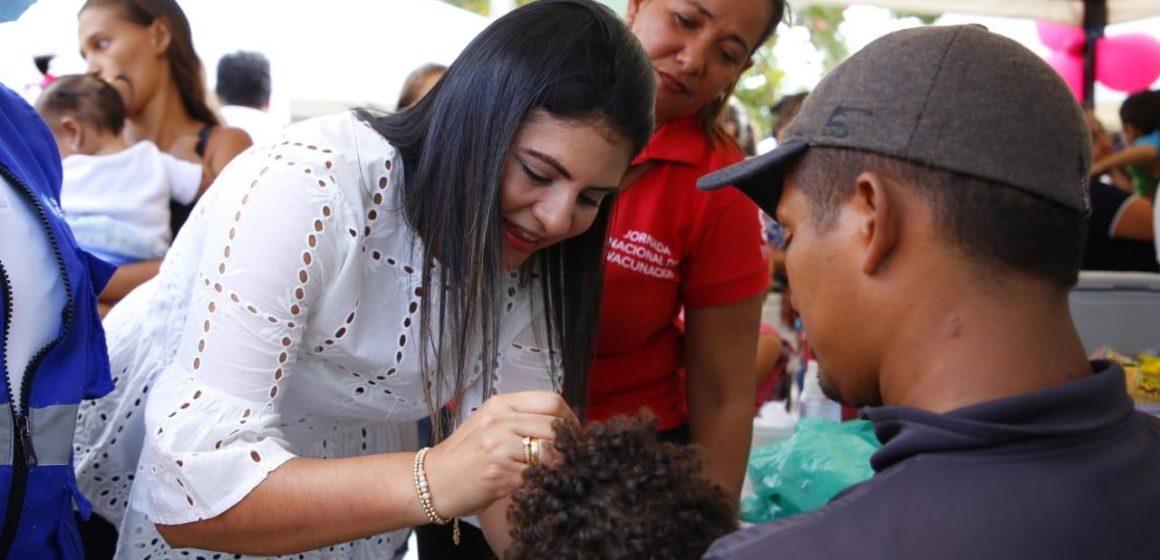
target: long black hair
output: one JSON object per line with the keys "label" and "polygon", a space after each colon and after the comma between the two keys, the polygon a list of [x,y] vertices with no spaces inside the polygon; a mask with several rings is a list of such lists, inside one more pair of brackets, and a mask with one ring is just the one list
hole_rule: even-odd
{"label": "long black hair", "polygon": [[[654,79],[651,63],[634,36],[612,11],[590,0],[541,0],[512,11],[492,23],[470,43],[431,92],[410,109],[389,116],[360,115],[401,152],[407,178],[402,188],[406,218],[424,245],[421,320],[421,348],[433,350],[435,359],[422,362],[426,395],[439,438],[444,432],[436,407],[461,396],[472,359],[481,356],[484,398],[491,394],[500,321],[503,278],[501,225],[499,198],[502,173],[517,132],[533,110],[544,109],[555,117],[593,123],[630,142],[634,154],[644,146],[653,131]],[[518,271],[524,284],[538,284],[546,317],[549,355],[563,360],[563,395],[583,418],[587,399],[587,373],[599,312],[605,239],[611,203],[607,196],[592,227],[581,235],[537,252]],[[482,342],[479,355],[469,345],[473,334]],[[448,370],[455,382],[450,393],[444,383]],[[439,304],[437,317],[429,311],[435,293]],[[437,262],[441,282],[431,277]],[[555,359],[549,359],[556,377]]]}

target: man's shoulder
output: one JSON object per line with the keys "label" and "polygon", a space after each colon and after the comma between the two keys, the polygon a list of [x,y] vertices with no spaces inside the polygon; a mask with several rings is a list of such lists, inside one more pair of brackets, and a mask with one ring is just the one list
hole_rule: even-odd
{"label": "man's shoulder", "polygon": [[891,517],[874,513],[874,503],[879,487],[893,472],[885,476],[881,475],[847,490],[821,509],[803,513],[775,522],[748,528],[726,536],[716,541],[705,556],[705,560],[733,560],[766,559],[773,550],[780,557],[801,559],[816,558],[877,558],[873,554],[867,555],[866,540],[882,532],[884,523],[891,523]]}
{"label": "man's shoulder", "polygon": [[[705,556],[707,560],[741,560],[766,558],[773,552],[800,559],[856,557],[862,559],[1025,557],[1079,558],[1100,557],[1100,550],[1122,550],[1103,557],[1142,558],[1131,551],[1152,537],[1131,520],[1160,516],[1160,483],[1153,474],[1160,465],[1160,419],[1135,413],[1123,423],[1117,437],[1075,441],[1065,445],[1019,445],[954,453],[923,453],[895,463],[867,481],[844,492],[825,507],[778,522],[750,528],[719,539]],[[1125,496],[1115,512],[1084,507],[1109,495]]]}

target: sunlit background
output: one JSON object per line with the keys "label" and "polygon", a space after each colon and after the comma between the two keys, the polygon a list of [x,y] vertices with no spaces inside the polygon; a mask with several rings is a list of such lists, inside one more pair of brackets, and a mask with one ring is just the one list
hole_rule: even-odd
{"label": "sunlit background", "polygon": [[[360,105],[390,110],[407,73],[426,62],[450,63],[471,38],[495,16],[525,2],[513,0],[330,0],[323,2],[264,0],[188,0],[180,3],[190,19],[196,47],[207,69],[206,79],[212,89],[217,60],[224,54],[238,50],[260,50],[271,60],[274,89],[271,112],[285,122]],[[927,24],[980,23],[1023,44],[1046,58],[1051,52],[1038,37],[1035,19],[992,17],[957,13],[914,15],[866,5],[839,6],[795,3],[791,20],[781,26],[773,41],[759,49],[754,66],[743,78],[736,92],[747,108],[759,138],[769,134],[769,105],[781,95],[809,90],[831,66],[874,39],[890,31]],[[34,99],[41,77],[32,60],[37,55],[54,54],[51,71],[57,75],[84,71],[85,66],[77,53],[76,14],[83,0],[39,0],[19,21],[0,25],[0,81]],[[1098,114],[1110,128],[1118,128],[1117,107],[1126,94],[1096,84],[1095,100]],[[1160,37],[1160,16],[1107,26],[1106,36],[1141,32]],[[622,14],[626,0],[604,1]]]}

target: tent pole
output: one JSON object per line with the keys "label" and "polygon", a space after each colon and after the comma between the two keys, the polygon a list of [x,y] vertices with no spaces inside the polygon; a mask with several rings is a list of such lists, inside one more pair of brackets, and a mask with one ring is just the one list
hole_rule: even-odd
{"label": "tent pole", "polygon": [[1085,35],[1084,48],[1084,72],[1083,79],[1084,97],[1083,106],[1090,108],[1094,107],[1094,91],[1097,41],[1103,37],[1108,18],[1107,9],[1107,0],[1084,0],[1083,26]]}

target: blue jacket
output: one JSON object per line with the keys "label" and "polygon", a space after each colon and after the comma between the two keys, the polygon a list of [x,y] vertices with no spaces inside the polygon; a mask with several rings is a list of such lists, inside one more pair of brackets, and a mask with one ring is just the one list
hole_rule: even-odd
{"label": "blue jacket", "polygon": [[[83,558],[83,553],[73,514],[74,505],[86,517],[91,507],[77,489],[72,463],[72,437],[75,426],[77,404],[83,399],[102,397],[112,389],[105,339],[96,305],[98,295],[113,272],[113,268],[79,249],[60,212],[61,164],[55,141],[34,110],[16,94],[0,84],[0,174],[37,209],[53,248],[67,294],[65,309],[44,311],[60,318],[59,336],[34,356],[26,372],[7,372],[5,358],[9,333],[20,326],[11,324],[10,279],[0,266],[0,390],[0,558]],[[9,379],[19,374],[24,378],[22,394],[13,395]]]}

